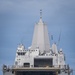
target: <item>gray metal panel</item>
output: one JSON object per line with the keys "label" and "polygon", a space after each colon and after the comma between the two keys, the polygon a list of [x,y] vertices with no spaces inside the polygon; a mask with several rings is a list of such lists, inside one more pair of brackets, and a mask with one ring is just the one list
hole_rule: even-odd
{"label": "gray metal panel", "polygon": [[15,75],[11,73],[13,72],[10,71],[8,72],[3,73],[3,75]]}

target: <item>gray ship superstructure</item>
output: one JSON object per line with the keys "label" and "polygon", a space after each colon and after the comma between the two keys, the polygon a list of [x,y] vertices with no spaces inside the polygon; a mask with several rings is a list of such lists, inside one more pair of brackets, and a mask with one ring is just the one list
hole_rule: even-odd
{"label": "gray ship superstructure", "polygon": [[33,74],[38,75],[70,75],[70,70],[69,66],[65,63],[65,57],[63,52],[61,48],[58,52],[58,49],[56,43],[53,43],[51,47],[50,44],[48,32],[47,26],[42,20],[42,16],[40,16],[40,18],[39,22],[35,24],[33,38],[31,46],[26,49],[25,48],[23,44],[20,44],[17,49],[16,54],[15,61],[13,66],[9,67],[5,65],[3,67],[3,75],[35,75]]}

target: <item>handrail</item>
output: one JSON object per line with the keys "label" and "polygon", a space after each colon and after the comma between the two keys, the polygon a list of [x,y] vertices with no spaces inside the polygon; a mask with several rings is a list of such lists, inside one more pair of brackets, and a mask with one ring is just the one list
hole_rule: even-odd
{"label": "handrail", "polygon": [[[3,65],[3,68],[7,68],[11,69],[16,68],[57,68],[64,69],[68,69],[68,65],[56,65],[49,67],[51,66],[39,67],[26,67],[18,65],[10,65],[6,66],[8,65]],[[64,67],[61,67],[62,66]]]}

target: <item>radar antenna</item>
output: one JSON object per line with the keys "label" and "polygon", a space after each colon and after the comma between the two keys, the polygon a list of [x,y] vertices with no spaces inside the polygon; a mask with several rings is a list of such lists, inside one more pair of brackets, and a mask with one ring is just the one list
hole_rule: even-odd
{"label": "radar antenna", "polygon": [[42,9],[40,9],[40,19],[42,19]]}

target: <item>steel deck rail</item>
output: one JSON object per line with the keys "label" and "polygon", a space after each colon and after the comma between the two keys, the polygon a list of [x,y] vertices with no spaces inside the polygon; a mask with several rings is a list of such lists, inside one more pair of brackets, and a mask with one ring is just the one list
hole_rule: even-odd
{"label": "steel deck rail", "polygon": [[21,68],[12,68],[12,70],[17,71],[59,71],[60,69],[61,68],[49,67],[34,67],[30,68],[26,67],[27,68],[23,67],[19,67]]}

